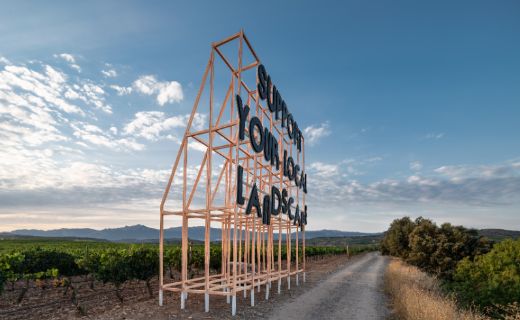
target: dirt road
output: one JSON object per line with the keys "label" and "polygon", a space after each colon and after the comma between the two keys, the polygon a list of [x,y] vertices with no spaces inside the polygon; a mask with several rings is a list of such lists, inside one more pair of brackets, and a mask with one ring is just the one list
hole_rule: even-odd
{"label": "dirt road", "polygon": [[299,319],[318,319],[322,320],[329,319],[384,319],[388,314],[385,297],[382,290],[383,276],[387,263],[387,259],[376,252],[365,255],[359,259],[347,264],[341,269],[294,299],[287,302],[275,309],[269,319]]}

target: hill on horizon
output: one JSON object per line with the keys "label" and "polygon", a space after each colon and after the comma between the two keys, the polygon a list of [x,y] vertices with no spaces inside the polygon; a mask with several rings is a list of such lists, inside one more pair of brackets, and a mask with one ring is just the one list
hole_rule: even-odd
{"label": "hill on horizon", "polygon": [[[27,229],[22,229],[1,233],[4,237],[9,235],[60,238],[85,238],[124,242],[125,241],[153,241],[159,239],[159,230],[138,224],[139,225],[128,226],[117,228],[108,228],[99,230],[88,228],[65,228],[49,230]],[[381,233],[369,233],[348,231],[332,230],[305,231],[307,239],[328,237],[351,237],[372,235],[376,235]],[[204,241],[205,229],[203,226],[189,227],[188,237],[193,240]],[[182,227],[172,227],[164,230],[164,235],[165,239],[182,239]],[[211,241],[219,241],[221,237],[221,228],[211,228],[210,232],[211,236]]]}
{"label": "hill on horizon", "polygon": [[[27,229],[22,229],[0,233],[1,237],[27,236],[32,237],[61,238],[66,238],[100,240],[105,240],[119,242],[133,242],[137,241],[152,242],[158,241],[159,237],[159,230],[138,224],[139,225],[128,226],[116,228],[107,228],[100,230],[89,228],[65,228],[49,230]],[[384,233],[370,233],[349,231],[331,230],[324,229],[322,230],[306,230],[306,239],[346,238],[350,238],[372,236],[378,239]],[[520,238],[520,231],[499,229],[482,229],[478,231],[480,235],[485,236],[493,240],[501,240],[508,237],[515,238]],[[182,237],[182,227],[172,227],[164,230],[164,235],[166,240],[179,241]],[[189,228],[188,236],[191,240],[200,241],[204,241],[205,230],[203,226],[195,226]],[[211,228],[211,241],[221,241],[221,229],[217,228]],[[277,238],[275,233],[275,240]]]}

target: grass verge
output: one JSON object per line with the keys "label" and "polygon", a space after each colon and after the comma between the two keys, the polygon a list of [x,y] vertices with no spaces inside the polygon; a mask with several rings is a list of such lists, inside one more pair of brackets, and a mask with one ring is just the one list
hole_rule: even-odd
{"label": "grass verge", "polygon": [[392,259],[389,264],[385,274],[385,290],[390,297],[395,319],[426,320],[452,320],[456,319],[465,320],[483,320],[488,318],[474,311],[461,310],[458,308],[455,300],[443,294],[441,290],[439,281],[415,267],[409,265],[398,259]]}

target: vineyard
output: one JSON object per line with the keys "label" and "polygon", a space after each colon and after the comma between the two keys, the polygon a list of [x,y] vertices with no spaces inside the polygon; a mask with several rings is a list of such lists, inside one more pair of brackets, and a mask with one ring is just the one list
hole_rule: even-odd
{"label": "vineyard", "polygon": [[[29,290],[41,291],[40,295],[51,291],[61,290],[62,296],[75,306],[80,315],[87,313],[82,303],[85,294],[78,294],[78,288],[88,286],[90,292],[95,293],[99,286],[107,285],[113,289],[115,301],[124,302],[125,298],[121,289],[124,284],[137,283],[145,287],[148,296],[153,297],[157,285],[151,283],[157,279],[159,267],[159,253],[157,244],[132,245],[121,243],[101,242],[53,241],[15,240],[2,240],[0,250],[0,292],[3,292],[0,307],[0,317],[2,316],[4,307],[23,304]],[[330,255],[346,254],[348,249],[351,255],[376,249],[371,246],[355,246],[350,248],[344,247],[306,247],[306,256],[312,259]],[[165,248],[165,276],[174,279],[180,278],[181,258],[181,246],[168,244]],[[189,247],[189,277],[195,277],[204,267],[204,246],[194,244]],[[221,244],[213,244],[211,248],[210,267],[213,274],[220,272],[221,262]],[[282,247],[282,257],[286,257],[285,247]],[[294,261],[296,255],[293,248],[291,256]],[[298,257],[302,258],[301,246]],[[276,260],[278,250],[274,250]]]}

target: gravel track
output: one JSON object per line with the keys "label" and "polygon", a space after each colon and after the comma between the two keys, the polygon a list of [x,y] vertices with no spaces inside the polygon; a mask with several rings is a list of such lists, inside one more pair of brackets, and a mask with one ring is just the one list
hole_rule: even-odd
{"label": "gravel track", "polygon": [[334,273],[306,292],[292,300],[286,302],[274,311],[269,318],[274,320],[281,319],[296,319],[300,320],[307,319],[385,319],[389,314],[386,304],[386,299],[382,288],[384,272],[387,264],[387,258],[375,252],[364,255],[359,259],[346,264],[343,268]]}

